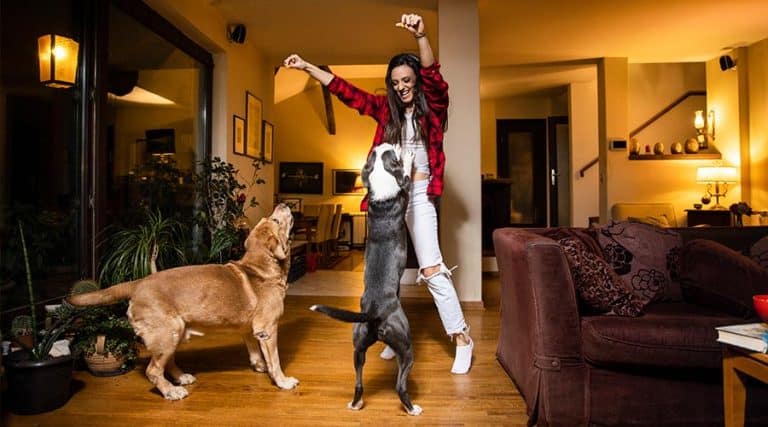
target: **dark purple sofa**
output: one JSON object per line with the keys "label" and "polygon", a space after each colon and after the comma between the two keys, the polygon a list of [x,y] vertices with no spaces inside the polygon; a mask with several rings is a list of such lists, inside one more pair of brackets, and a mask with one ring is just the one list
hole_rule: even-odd
{"label": "dark purple sofa", "polygon": [[[722,370],[722,347],[716,340],[715,326],[736,323],[745,323],[743,319],[709,308],[682,301],[650,303],[641,317],[622,317],[607,315],[585,315],[581,313],[567,260],[558,242],[539,234],[542,230],[503,228],[494,231],[493,237],[501,284],[500,329],[497,358],[523,396],[528,408],[529,424],[573,426],[586,425],[624,426],[629,425],[723,425]],[[741,252],[768,232],[768,227],[738,228],[677,228],[684,242],[696,238],[713,239]],[[768,425],[768,394],[765,387],[756,386],[749,389],[747,407],[748,425]]]}

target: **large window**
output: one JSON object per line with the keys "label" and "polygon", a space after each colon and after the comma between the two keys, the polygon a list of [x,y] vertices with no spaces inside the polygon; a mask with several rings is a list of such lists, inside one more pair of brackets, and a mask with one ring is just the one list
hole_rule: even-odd
{"label": "large window", "polygon": [[205,109],[209,68],[141,22],[142,11],[127,7],[123,9],[113,5],[109,10],[108,41],[108,59],[106,67],[108,98],[99,123],[106,129],[104,143],[99,146],[106,150],[106,169],[102,175],[105,192],[104,219],[106,226],[141,221],[147,210],[160,212],[165,216],[175,216],[184,221],[193,217],[195,194],[192,178],[197,164],[207,153],[206,125],[200,113]]}
{"label": "large window", "polygon": [[7,311],[27,303],[28,299],[19,229],[19,223],[23,227],[37,300],[44,300],[60,294],[57,283],[70,283],[79,276],[82,255],[79,243],[83,237],[80,221],[82,210],[81,162],[80,88],[51,88],[40,83],[37,37],[53,33],[77,40],[82,40],[81,12],[77,10],[73,1],[63,0],[0,2],[0,122],[0,310]]}
{"label": "large window", "polygon": [[[76,279],[97,276],[102,241],[114,226],[133,224],[147,209],[189,221],[193,217],[196,194],[191,179],[199,162],[210,153],[210,106],[212,57],[139,0],[113,0],[109,3],[73,0],[0,1],[0,185],[0,312],[3,324],[28,302],[18,225],[20,220],[24,229],[37,302],[58,301]],[[80,43],[79,66],[75,86],[66,89],[43,86],[39,78],[37,37],[51,33],[63,35]]]}

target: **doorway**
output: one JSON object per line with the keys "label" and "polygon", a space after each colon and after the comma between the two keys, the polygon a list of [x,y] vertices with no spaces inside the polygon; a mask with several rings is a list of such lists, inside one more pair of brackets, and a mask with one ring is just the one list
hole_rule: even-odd
{"label": "doorway", "polygon": [[540,227],[568,225],[570,221],[570,164],[568,119],[565,115],[543,119],[511,119],[497,120],[497,172],[500,179],[509,183],[508,200],[498,202],[509,208],[509,226],[518,227]]}

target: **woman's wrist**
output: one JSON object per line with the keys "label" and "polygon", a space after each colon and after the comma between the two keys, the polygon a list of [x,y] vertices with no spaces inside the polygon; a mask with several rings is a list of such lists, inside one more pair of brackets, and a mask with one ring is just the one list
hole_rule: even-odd
{"label": "woman's wrist", "polygon": [[420,39],[426,36],[428,34],[425,32],[413,32],[414,36],[416,39]]}

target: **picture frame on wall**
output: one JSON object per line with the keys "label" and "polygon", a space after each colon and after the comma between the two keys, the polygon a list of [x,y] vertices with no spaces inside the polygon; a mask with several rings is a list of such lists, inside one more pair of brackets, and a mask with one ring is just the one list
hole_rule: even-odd
{"label": "picture frame on wall", "polygon": [[233,153],[240,155],[246,155],[246,146],[245,123],[245,119],[237,115],[233,115]]}
{"label": "picture frame on wall", "polygon": [[333,169],[332,173],[333,187],[333,195],[363,195],[365,190],[362,183],[361,175],[361,171],[356,169]]}
{"label": "picture frame on wall", "polygon": [[278,192],[282,194],[312,194],[323,195],[323,162],[280,162],[279,169]]}
{"label": "picture frame on wall", "polygon": [[262,133],[261,129],[262,123],[263,106],[261,100],[249,91],[246,91],[246,115],[245,119],[246,125],[246,156],[259,159],[261,157],[262,143]]}
{"label": "picture frame on wall", "polygon": [[273,163],[274,128],[273,124],[265,120],[263,121],[262,138],[262,160],[266,163]]}

